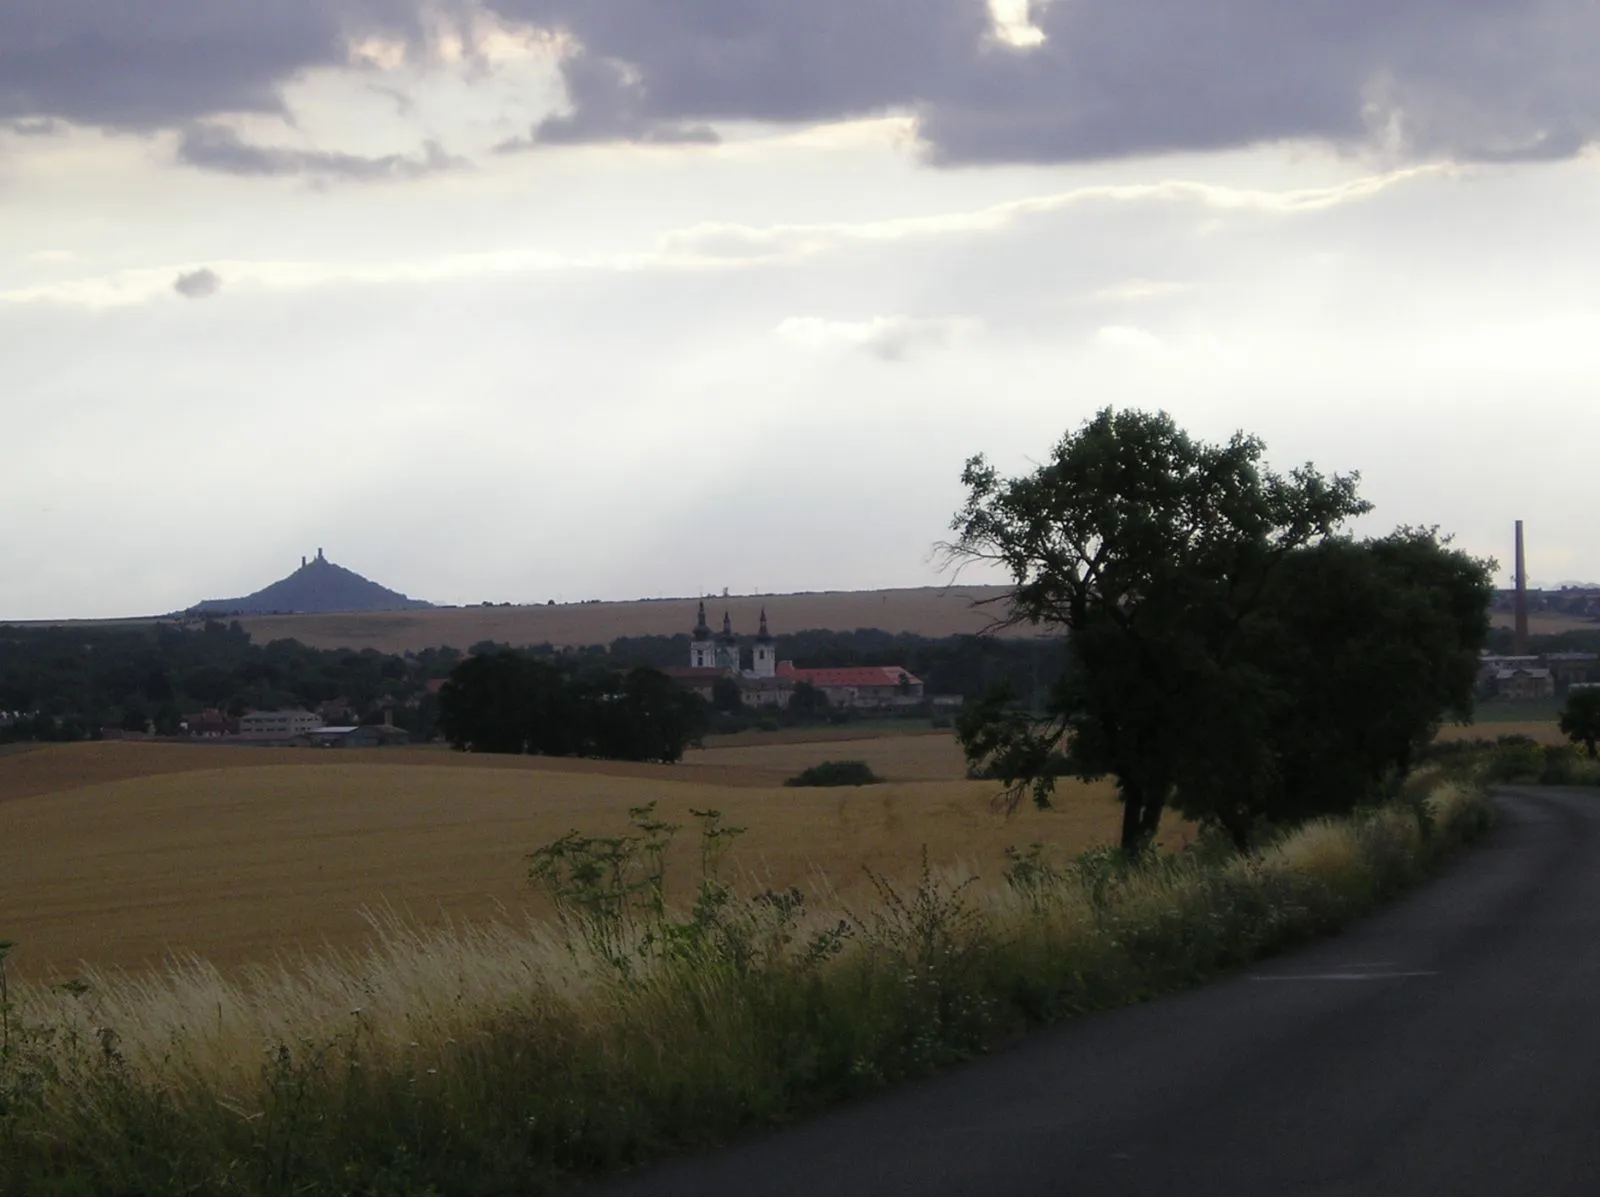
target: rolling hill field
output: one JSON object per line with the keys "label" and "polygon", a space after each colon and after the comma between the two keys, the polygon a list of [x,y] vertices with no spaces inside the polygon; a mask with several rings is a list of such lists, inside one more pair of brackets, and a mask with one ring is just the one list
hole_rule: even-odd
{"label": "rolling hill field", "polygon": [[[485,639],[519,645],[548,642],[561,647],[603,644],[623,636],[689,634],[696,621],[697,599],[675,599],[541,606],[440,608],[431,610],[364,614],[265,616],[243,617],[240,622],[258,643],[289,637],[316,648],[374,648],[387,652],[417,651],[446,644],[463,650]],[[753,634],[764,608],[776,634],[813,629],[849,630],[871,628],[936,637],[981,631],[994,620],[997,609],[978,605],[1003,593],[998,587],[961,587],[736,597],[705,600],[709,618],[717,626],[725,609],[739,634]]]}
{"label": "rolling hill field", "polygon": [[[691,809],[719,808],[730,825],[747,828],[727,861],[728,874],[757,889],[799,884],[813,896],[831,889],[846,901],[866,891],[865,866],[901,878],[916,871],[924,845],[935,866],[966,864],[994,877],[1008,845],[1055,844],[1065,853],[1115,840],[1118,814],[1109,784],[1065,787],[1057,811],[1022,810],[1010,820],[991,809],[994,784],[963,781],[960,751],[947,733],[707,748],[676,767],[470,756],[429,749],[353,752],[106,743],[52,746],[0,757],[0,937],[18,943],[8,965],[25,976],[72,975],[81,965],[139,968],[190,952],[226,967],[363,944],[372,931],[363,913],[391,909],[422,925],[548,914],[525,880],[526,853],[574,828],[607,835],[626,828],[628,808],[656,800],[663,816],[688,825]],[[838,758],[867,759],[890,783],[858,789],[784,789],[781,781],[807,765]],[[695,878],[695,839],[689,826],[678,837],[672,871],[682,896]]]}
{"label": "rolling hill field", "polygon": [[[548,642],[559,647],[604,644],[623,636],[687,634],[695,624],[697,599],[664,599],[617,602],[513,606],[443,607],[406,611],[329,614],[243,616],[238,620],[258,644],[291,637],[315,649],[370,648],[393,653],[415,652],[448,645],[462,650],[486,640],[520,646]],[[845,631],[867,628],[932,637],[983,632],[1001,612],[1002,586],[955,586],[707,598],[708,615],[716,625],[726,609],[737,633],[754,633],[761,609],[767,610],[775,634],[817,629]],[[1536,635],[1600,628],[1596,622],[1563,615],[1533,614],[1529,630]],[[147,618],[99,621],[61,621],[68,626],[141,626],[153,622]],[[1492,613],[1494,627],[1512,627],[1510,612]],[[1007,636],[1033,635],[1029,628],[1000,631]]]}

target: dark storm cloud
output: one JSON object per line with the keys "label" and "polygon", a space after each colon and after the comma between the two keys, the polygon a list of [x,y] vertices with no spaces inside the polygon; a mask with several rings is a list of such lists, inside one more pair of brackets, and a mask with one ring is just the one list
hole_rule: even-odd
{"label": "dark storm cloud", "polygon": [[1201,5],[1175,0],[1097,0],[1036,7],[1035,18],[1047,41],[1036,50],[992,55],[983,69],[927,108],[922,131],[938,156],[951,161],[1093,158],[1143,152],[1207,150],[1286,139],[1312,139],[1345,145],[1390,145],[1413,154],[1482,158],[1557,157],[1577,151],[1600,129],[1600,7],[1587,0],[1231,0]]}
{"label": "dark storm cloud", "polygon": [[280,110],[279,85],[306,69],[345,62],[349,37],[380,30],[399,36],[416,35],[415,4],[409,0],[0,0],[0,118],[61,118],[78,123],[120,128],[156,128],[219,112]]}
{"label": "dark storm cloud", "polygon": [[177,150],[180,161],[198,168],[240,176],[301,176],[325,180],[376,181],[414,179],[470,166],[465,160],[448,154],[437,141],[426,141],[419,156],[393,154],[370,157],[346,153],[261,146],[246,142],[229,128],[199,125],[186,129]]}
{"label": "dark storm cloud", "polygon": [[984,0],[530,0],[488,0],[500,12],[568,33],[581,47],[566,65],[573,112],[536,130],[536,139],[651,139],[655,130],[723,119],[798,121],[913,110],[933,157],[944,162],[1080,160],[1153,152],[1219,149],[1287,139],[1388,146],[1410,153],[1502,161],[1566,156],[1593,140],[1600,125],[1600,6],[1588,0],[1092,0],[1035,3],[1032,17],[1046,41],[1028,50],[1002,45],[993,37]]}
{"label": "dark storm cloud", "polygon": [[201,268],[194,271],[181,273],[174,279],[173,288],[179,295],[191,299],[203,299],[216,295],[221,289],[222,281],[219,275],[209,268]]}
{"label": "dark storm cloud", "polygon": [[[1024,50],[994,38],[986,0],[480,0],[504,17],[563,32],[572,49],[562,65],[571,107],[502,149],[572,141],[707,142],[717,121],[803,122],[899,111],[914,113],[932,158],[946,163],[1076,160],[1154,152],[1208,150],[1298,138],[1495,162],[1565,157],[1595,140],[1600,124],[1600,2],[1581,0],[1035,0],[1032,17],[1046,41]],[[461,8],[463,0],[0,0],[0,121],[55,118],[110,127],[181,127],[218,112],[280,110],[279,87],[307,68],[344,62],[350,37],[375,32],[417,39],[422,9]],[[404,159],[366,173],[357,160],[324,172],[369,177],[405,174]],[[246,173],[286,173],[300,168],[272,158]],[[210,158],[244,161],[237,153],[217,151]]]}
{"label": "dark storm cloud", "polygon": [[45,137],[52,136],[61,131],[63,127],[61,123],[53,119],[46,118],[42,119],[22,119],[6,122],[5,127],[20,136],[27,137]]}
{"label": "dark storm cloud", "polygon": [[[576,84],[574,129],[585,127],[587,105],[601,111],[594,124],[597,135],[610,136],[607,117],[621,105],[637,121],[693,124],[717,119],[799,121],[878,111],[935,95],[968,73],[990,23],[982,0],[513,0],[488,0],[488,5],[505,16],[568,33],[584,47],[578,60],[590,65],[568,69],[568,86]],[[631,83],[617,75],[619,68],[637,72]]]}
{"label": "dark storm cloud", "polygon": [[626,63],[587,54],[576,54],[563,61],[562,73],[572,112],[548,117],[536,124],[530,137],[508,140],[495,147],[501,153],[534,148],[538,145],[618,140],[659,144],[713,144],[719,140],[717,134],[706,124],[683,124],[651,118],[648,114],[649,101],[640,82]]}

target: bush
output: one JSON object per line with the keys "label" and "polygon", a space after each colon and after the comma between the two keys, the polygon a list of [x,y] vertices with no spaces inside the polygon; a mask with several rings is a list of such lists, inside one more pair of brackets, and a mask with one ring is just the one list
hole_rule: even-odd
{"label": "bush", "polygon": [[808,768],[783,783],[789,787],[823,787],[860,786],[881,783],[884,779],[875,774],[866,762],[857,760],[844,761],[827,761]]}
{"label": "bush", "polygon": [[1481,738],[1434,744],[1425,754],[1442,776],[1466,784],[1503,784],[1577,786],[1600,786],[1600,762],[1589,761],[1576,747],[1568,745],[1541,745],[1526,735],[1510,734],[1491,740]]}

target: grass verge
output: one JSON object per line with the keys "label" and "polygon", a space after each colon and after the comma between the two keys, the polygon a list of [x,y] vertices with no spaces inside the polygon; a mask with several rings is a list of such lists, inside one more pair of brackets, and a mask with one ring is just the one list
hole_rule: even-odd
{"label": "grass verge", "polygon": [[640,807],[633,834],[606,839],[569,835],[535,855],[533,870],[564,912],[558,925],[418,930],[380,919],[381,947],[229,980],[195,960],[153,977],[88,976],[85,983],[0,990],[0,1191],[42,1197],[88,1194],[366,1194],[375,1197],[533,1193],[759,1128],[963,1060],[1048,1022],[1165,993],[1334,929],[1417,881],[1443,856],[1489,826],[1491,808],[1477,789],[1438,778],[1425,795],[1351,820],[1311,823],[1248,858],[1191,852],[1130,867],[1109,851],[1057,863],[1042,846],[1012,852],[1002,882],[930,871],[904,881],[873,877],[877,900],[864,910],[813,910],[798,890],[740,896],[717,878],[717,862],[733,834],[713,811],[700,813],[703,874],[685,909],[668,904],[662,858],[674,829]]}

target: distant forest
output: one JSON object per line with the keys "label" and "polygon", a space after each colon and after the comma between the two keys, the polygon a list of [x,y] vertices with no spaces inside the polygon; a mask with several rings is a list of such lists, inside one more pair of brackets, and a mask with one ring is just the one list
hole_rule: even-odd
{"label": "distant forest", "polygon": [[[78,740],[98,737],[105,728],[176,736],[188,715],[211,708],[229,713],[286,708],[324,709],[335,722],[380,723],[387,708],[396,724],[428,739],[437,732],[438,704],[427,683],[448,676],[466,657],[486,655],[512,646],[483,642],[462,650],[447,647],[399,656],[370,650],[320,650],[289,639],[255,645],[238,622],[210,621],[200,628],[161,624],[138,627],[0,626],[0,740]],[[924,681],[928,695],[954,695],[973,701],[1003,685],[1024,702],[1034,701],[1065,666],[1063,641],[961,636],[936,639],[867,629],[852,631],[810,630],[778,637],[778,656],[803,668],[884,665],[906,669]],[[688,663],[688,635],[621,638],[610,644],[563,650],[548,644],[516,648],[526,656],[555,663],[575,677]]]}

